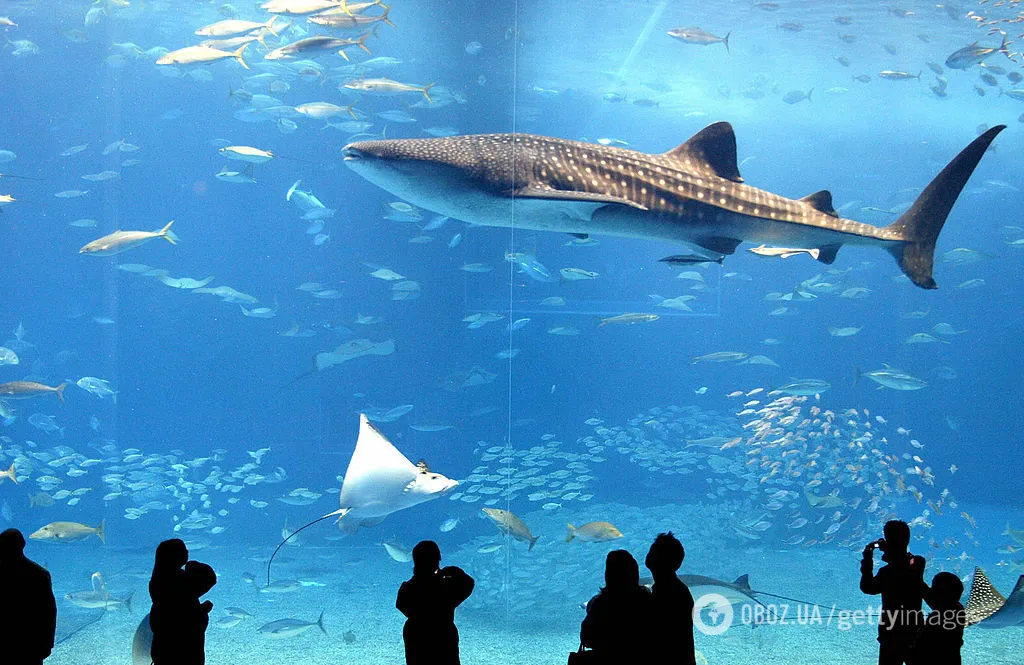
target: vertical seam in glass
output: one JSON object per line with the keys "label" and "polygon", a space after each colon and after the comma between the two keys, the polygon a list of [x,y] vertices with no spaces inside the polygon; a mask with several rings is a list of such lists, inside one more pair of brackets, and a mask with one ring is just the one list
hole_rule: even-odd
{"label": "vertical seam in glass", "polygon": [[[513,50],[512,75],[512,102],[511,173],[512,190],[510,216],[510,250],[516,252],[515,239],[515,212],[516,200],[515,196],[517,171],[516,167],[517,155],[516,133],[518,69],[518,24],[519,0],[513,0],[512,46]],[[508,261],[509,270],[508,339],[507,417],[506,422],[506,458],[510,457],[514,449],[512,435],[513,366],[512,348],[514,331],[513,326],[514,320],[513,316],[515,263]],[[511,613],[511,603],[510,586],[512,582],[511,569],[511,554],[512,534],[506,529],[505,538],[505,613],[507,619]],[[506,511],[511,512],[510,484],[505,484]],[[512,462],[506,462],[505,469],[512,470]],[[511,478],[508,473],[505,478]]]}

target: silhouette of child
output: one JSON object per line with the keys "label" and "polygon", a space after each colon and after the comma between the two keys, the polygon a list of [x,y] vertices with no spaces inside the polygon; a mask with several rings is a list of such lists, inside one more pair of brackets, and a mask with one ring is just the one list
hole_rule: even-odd
{"label": "silhouette of child", "polygon": [[940,572],[934,576],[931,588],[924,599],[933,610],[924,618],[924,624],[918,632],[911,651],[910,665],[961,665],[961,649],[963,642],[963,633],[966,626],[966,613],[964,607],[960,602],[964,589],[962,581],[954,574],[949,572]]}
{"label": "silhouette of child", "polygon": [[157,547],[153,573],[149,588],[153,604],[150,616],[150,623],[153,633],[151,654],[154,665],[204,665],[205,630],[208,624],[212,602],[199,603],[199,597],[216,583],[216,577],[212,570],[204,564],[188,561],[188,550],[181,539],[172,539],[163,542]]}
{"label": "silhouette of child", "polygon": [[595,662],[611,665],[630,663],[642,664],[648,662],[652,602],[650,590],[639,583],[639,567],[632,555],[626,550],[613,550],[606,556],[605,585],[587,604],[587,615],[581,624],[581,645],[593,649]]}
{"label": "silhouette of child", "polygon": [[[884,540],[870,542],[863,551],[860,588],[863,593],[882,596],[882,613],[880,617],[878,633],[879,649],[879,665],[904,665],[907,661],[911,645],[922,622],[922,600],[929,589],[922,578],[926,563],[923,557],[913,555],[908,552],[910,537],[910,527],[903,521],[892,520],[883,525]],[[876,547],[883,551],[882,560],[887,563],[873,576],[873,552]]]}
{"label": "silhouette of child", "polygon": [[192,608],[195,620],[193,639],[190,649],[200,659],[195,662],[205,663],[205,633],[209,624],[209,615],[213,608],[213,602],[208,600],[199,604],[199,599],[213,588],[217,581],[216,574],[211,566],[197,561],[188,561],[185,565],[184,570],[190,598],[194,595],[197,606]]}
{"label": "silhouette of child", "polygon": [[454,610],[472,594],[475,580],[455,565],[439,569],[441,558],[440,550],[434,541],[421,541],[412,550],[414,569],[412,578],[402,584],[397,595],[396,608],[407,617],[403,630],[407,665],[460,665],[459,652],[459,634],[454,622]]}
{"label": "silhouette of child", "polygon": [[3,598],[0,602],[0,625],[5,636],[2,662],[23,665],[40,665],[50,654],[54,645],[57,612],[50,574],[45,569],[24,556],[25,539],[21,531],[11,528],[0,533],[0,582]]}
{"label": "silhouette of child", "polygon": [[688,587],[677,575],[686,554],[681,542],[670,532],[658,534],[645,559],[645,565],[652,572],[654,583],[651,591],[652,609],[650,648],[651,664],[695,665],[695,652],[693,632],[693,618],[694,600]]}

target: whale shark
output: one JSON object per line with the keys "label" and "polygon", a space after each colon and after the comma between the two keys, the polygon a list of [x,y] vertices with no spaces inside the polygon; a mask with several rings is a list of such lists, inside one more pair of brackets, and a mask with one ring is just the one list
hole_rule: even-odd
{"label": "whale shark", "polygon": [[360,428],[355,448],[344,476],[339,494],[340,508],[315,519],[292,532],[277,546],[268,564],[268,585],[270,578],[270,566],[281,547],[307,527],[332,517],[337,517],[339,526],[346,533],[354,533],[361,527],[376,526],[388,515],[445,495],[458,485],[457,481],[431,471],[424,461],[414,464],[391,443],[369,420],[365,414],[360,414]]}
{"label": "whale shark", "polygon": [[994,126],[973,140],[927,186],[908,210],[889,226],[877,227],[838,216],[827,189],[794,200],[744,184],[738,168],[736,136],[729,122],[715,122],[667,153],[649,154],[618,147],[519,133],[450,136],[442,138],[369,140],[350,143],[341,150],[346,165],[368,181],[416,205],[474,225],[563,232],[583,237],[593,234],[672,241],[686,246],[694,258],[719,262],[744,242],[803,249],[823,263],[832,264],[842,245],[877,246],[893,255],[902,271],[920,288],[938,288],[932,274],[936,241],[952,207],[984,153],[1005,125]]}

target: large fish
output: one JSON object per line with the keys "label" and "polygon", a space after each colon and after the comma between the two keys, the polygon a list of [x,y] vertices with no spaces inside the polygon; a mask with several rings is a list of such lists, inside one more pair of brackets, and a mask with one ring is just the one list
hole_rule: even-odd
{"label": "large fish", "polygon": [[908,210],[890,226],[877,227],[840,217],[834,209],[830,192],[822,190],[797,201],[742,184],[737,164],[736,140],[730,123],[718,122],[707,127],[679,146],[663,154],[647,154],[619,148],[533,135],[515,134],[466,135],[442,138],[380,140],[351,143],[342,150],[347,165],[367,180],[419,206],[477,225],[566,232],[667,240],[687,244],[693,255],[715,260],[734,252],[743,241],[817,250],[820,261],[830,265],[843,245],[875,246],[890,252],[908,277],[921,288],[937,288],[932,275],[934,246],[950,209],[989,145],[1005,125],[993,127],[974,140],[937,175]]}
{"label": "large fish", "polygon": [[1008,44],[1005,34],[1002,39],[1002,44],[998,47],[987,47],[979,46],[976,41],[970,45],[957,50],[946,59],[945,64],[949,68],[962,70],[967,69],[976,64],[979,64],[992,54],[998,52],[1009,56]]}
{"label": "large fish", "polygon": [[29,381],[14,381],[0,384],[0,397],[11,399],[27,399],[51,393],[55,393],[62,402],[64,401],[63,391],[67,384],[62,383],[55,387],[48,386],[37,382]]}
{"label": "large fish", "polygon": [[30,535],[29,539],[52,542],[76,542],[88,539],[92,535],[96,535],[100,540],[105,545],[105,520],[101,520],[100,524],[96,527],[91,527],[77,522],[61,521],[53,522],[39,529]]}
{"label": "large fish", "polygon": [[178,238],[169,229],[174,224],[173,220],[158,231],[125,231],[119,230],[91,242],[82,247],[79,251],[80,253],[101,256],[115,255],[143,244],[157,238],[163,238],[173,245],[177,243]]}
{"label": "large fish", "polygon": [[168,53],[157,59],[155,65],[174,65],[205,64],[219,60],[233,58],[237,60],[245,69],[250,69],[243,57],[244,52],[248,45],[247,41],[238,49],[230,52],[202,45],[185,47]]}
{"label": "large fish", "polygon": [[273,639],[279,639],[297,636],[314,627],[318,627],[326,636],[327,634],[323,624],[323,611],[316,622],[308,622],[293,618],[287,618],[274,621],[265,624],[259,628],[259,632],[266,637]]}
{"label": "large fish", "polygon": [[483,508],[482,510],[486,516],[490,519],[501,532],[506,533],[517,540],[529,543],[528,550],[532,550],[534,546],[539,539],[539,536],[533,536],[526,524],[516,515],[512,512],[501,509],[493,508]]}
{"label": "large fish", "polygon": [[668,35],[685,43],[706,46],[717,43],[723,43],[728,53],[729,50],[729,37],[732,32],[728,32],[724,37],[719,37],[703,30],[698,27],[680,27],[668,31]]}

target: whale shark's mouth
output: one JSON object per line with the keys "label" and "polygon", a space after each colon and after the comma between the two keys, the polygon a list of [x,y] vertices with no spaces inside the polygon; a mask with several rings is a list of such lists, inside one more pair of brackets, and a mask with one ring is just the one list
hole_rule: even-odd
{"label": "whale shark's mouth", "polygon": [[345,161],[353,160],[368,159],[373,157],[373,155],[353,146],[354,144],[346,145],[342,150],[342,156]]}

